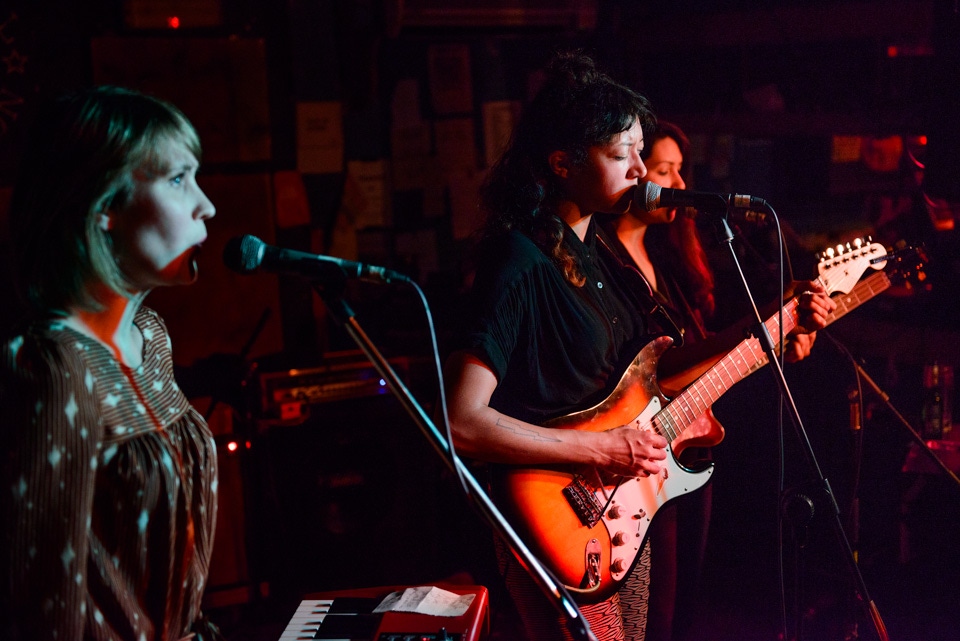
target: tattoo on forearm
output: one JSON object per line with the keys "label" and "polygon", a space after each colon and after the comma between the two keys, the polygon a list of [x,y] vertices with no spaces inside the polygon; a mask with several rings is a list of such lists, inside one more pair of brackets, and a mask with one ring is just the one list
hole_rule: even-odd
{"label": "tattoo on forearm", "polygon": [[503,417],[499,417],[495,425],[508,430],[520,436],[530,438],[534,440],[553,442],[559,442],[560,439],[546,436],[546,435],[524,427],[518,423],[510,421]]}

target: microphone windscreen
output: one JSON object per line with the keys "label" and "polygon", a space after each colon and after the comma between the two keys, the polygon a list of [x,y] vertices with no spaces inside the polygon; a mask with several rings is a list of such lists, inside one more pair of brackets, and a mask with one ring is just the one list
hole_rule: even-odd
{"label": "microphone windscreen", "polygon": [[263,242],[257,237],[250,235],[245,235],[232,238],[224,246],[223,259],[225,264],[229,269],[241,273],[248,273],[254,271],[260,267],[261,259],[261,249]]}
{"label": "microphone windscreen", "polygon": [[[651,212],[661,207],[659,202],[661,191],[661,186],[651,182],[644,182],[638,188],[637,199],[637,204],[641,206],[645,212]],[[641,203],[641,198],[643,199]]]}

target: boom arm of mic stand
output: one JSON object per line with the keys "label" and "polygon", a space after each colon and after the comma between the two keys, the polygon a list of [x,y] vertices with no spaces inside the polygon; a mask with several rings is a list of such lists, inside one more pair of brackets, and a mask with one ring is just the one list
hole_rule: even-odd
{"label": "boom arm of mic stand", "polygon": [[346,331],[371,362],[445,463],[464,480],[481,512],[495,530],[502,535],[518,556],[531,577],[566,619],[568,628],[575,639],[598,641],[569,593],[549,572],[527,547],[500,512],[475,478],[458,457],[451,457],[449,446],[432,421],[397,375],[386,359],[382,356],[356,320],[352,311],[340,295],[324,288],[316,287],[317,291],[336,320]]}
{"label": "boom arm of mic stand", "polygon": [[908,432],[912,438],[930,458],[939,469],[954,482],[955,486],[960,490],[960,478],[943,462],[941,458],[934,453],[921,436],[910,424],[907,420],[893,405],[888,396],[869,375],[861,365],[854,360],[854,364],[860,376],[867,382],[869,386],[880,399],[884,402],[887,407],[897,418]]}
{"label": "boom arm of mic stand", "polygon": [[721,240],[727,244],[741,280],[745,294],[751,306],[756,324],[755,335],[767,356],[770,369],[773,373],[780,390],[782,399],[787,406],[806,459],[811,469],[815,474],[823,492],[829,497],[832,506],[833,526],[838,541],[842,548],[855,581],[863,605],[881,641],[888,641],[888,635],[883,621],[875,604],[869,596],[865,583],[849,541],[846,536],[840,518],[840,512],[828,480],[822,474],[791,394],[775,351],[775,346],[760,315],[731,241],[734,236],[726,217],[719,220]]}

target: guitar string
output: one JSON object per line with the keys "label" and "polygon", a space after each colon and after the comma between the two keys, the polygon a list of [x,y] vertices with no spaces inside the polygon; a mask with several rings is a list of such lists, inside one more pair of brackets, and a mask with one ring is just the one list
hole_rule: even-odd
{"label": "guitar string", "polygon": [[[672,434],[670,441],[674,440],[695,420],[705,413],[713,403],[734,384],[766,363],[766,354],[759,349],[760,343],[756,338],[743,342],[711,368],[699,379],[675,398],[680,403],[671,403],[651,418],[651,424],[661,435],[668,436]],[[781,309],[787,319],[783,327],[790,332],[798,323],[797,307],[798,302],[795,297]],[[617,491],[625,479],[621,478],[614,486],[609,495],[598,470],[594,469],[599,487],[607,499],[601,513],[607,512]],[[855,286],[849,299],[857,299],[857,306],[862,302],[859,297],[864,288],[874,297],[873,282],[885,281],[879,291],[885,290],[889,285],[889,280],[884,276],[860,287]],[[781,313],[768,321],[772,327],[767,328],[779,336]],[[674,404],[683,412],[686,426],[681,427],[673,410]],[[831,273],[818,279],[828,292]],[[838,306],[834,318],[839,318],[852,308],[846,306],[842,309]],[[711,393],[706,387],[707,383],[713,386],[713,396],[710,402],[704,400],[704,394],[711,399]],[[730,380],[722,390],[724,372]],[[752,365],[743,355],[744,350],[752,357]],[[730,375],[730,365],[735,367],[736,377]],[[693,420],[687,416],[688,411],[693,415]],[[721,386],[717,385],[715,378],[720,380]],[[698,408],[691,410],[691,405]],[[740,365],[745,366],[741,372]]]}
{"label": "guitar string", "polygon": [[[752,338],[741,344],[709,370],[676,398],[679,403],[672,403],[666,407],[662,417],[658,416],[660,423],[672,434],[671,442],[687,428],[679,427],[682,423],[672,410],[679,409],[688,426],[696,420],[734,384],[743,378],[766,364],[766,354],[759,349],[759,340]],[[863,302],[861,294],[865,290],[870,294],[869,299],[876,295],[872,284],[889,280],[883,272],[877,272],[875,277],[871,277],[854,287],[847,300],[856,300],[855,307]],[[797,326],[797,311],[798,302],[795,297],[784,306],[785,315],[789,321],[784,324],[787,333]],[[774,335],[779,335],[779,320],[778,315],[768,320],[768,330]],[[714,379],[715,373],[722,383],[721,367],[727,375],[730,383],[722,390],[718,388]],[[820,281],[828,290],[833,287],[831,274],[827,273]],[[845,304],[843,310],[839,307],[832,316],[839,318],[851,309]],[[742,353],[744,346],[751,357],[752,364],[748,364]],[[736,366],[737,377],[730,376],[729,364]],[[707,382],[714,387],[713,394],[706,388]],[[745,367],[742,372],[740,367],[741,361]],[[704,400],[704,392],[710,400]],[[883,287],[878,291],[883,291],[887,287]]]}
{"label": "guitar string", "polygon": [[[684,431],[685,427],[677,428],[683,423],[678,421],[673,409],[678,409],[683,415],[683,420],[689,425],[711,406],[713,402],[705,402],[703,398],[704,391],[709,395],[704,378],[712,384],[717,392],[716,386],[710,375],[722,365],[731,382],[724,391],[747,375],[765,365],[765,354],[760,354],[758,339],[744,341],[754,364],[748,364],[747,359],[741,359],[746,368],[742,371],[737,367],[738,378],[730,377],[727,365],[728,360],[738,366],[734,353],[742,358],[743,343],[736,348],[685,390],[653,419],[654,426],[667,433],[662,435],[671,437],[671,441]],[[782,308],[790,322],[785,324],[785,331],[790,332],[797,324],[797,313],[798,300],[794,297]],[[774,335],[780,335],[779,314],[769,319],[767,331]],[[832,289],[831,281],[832,269],[817,278],[828,292]],[[856,253],[860,257],[876,250],[872,246]],[[712,400],[714,402],[723,394],[716,394]],[[692,398],[695,393],[699,396],[699,402]]]}
{"label": "guitar string", "polygon": [[[658,414],[652,420],[654,427],[672,442],[685,431],[674,410],[678,409],[683,412],[688,427],[712,406],[732,385],[767,364],[766,355],[760,348],[759,340],[752,338],[743,342],[711,368]],[[849,294],[838,300],[838,307],[831,315],[830,322],[838,319],[866,301],[885,291],[891,283],[884,271],[877,271],[866,279],[857,283]],[[797,301],[795,297],[784,306],[789,323],[785,324],[790,332],[797,324]],[[699,398],[699,410],[694,410],[694,419],[690,420],[687,414],[694,392]],[[779,314],[768,320],[771,325],[767,330],[779,334]],[[870,264],[888,260],[889,256],[871,259]],[[736,378],[730,374],[730,365],[735,366]],[[749,354],[752,365],[743,356],[744,349]],[[830,276],[828,272],[825,284],[829,290]],[[707,383],[713,387],[712,393],[707,387]],[[710,400],[704,402],[704,392]],[[742,372],[740,367],[741,363],[746,367]]]}

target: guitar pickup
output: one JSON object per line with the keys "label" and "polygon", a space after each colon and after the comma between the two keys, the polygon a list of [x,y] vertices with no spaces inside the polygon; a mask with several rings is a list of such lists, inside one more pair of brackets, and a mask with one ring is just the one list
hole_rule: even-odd
{"label": "guitar pickup", "polygon": [[587,485],[581,475],[575,475],[571,483],[564,488],[562,492],[581,522],[591,529],[600,521],[603,511],[603,507],[592,490]]}

